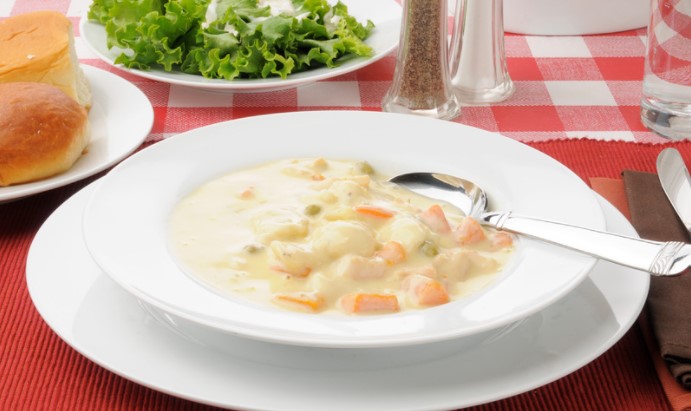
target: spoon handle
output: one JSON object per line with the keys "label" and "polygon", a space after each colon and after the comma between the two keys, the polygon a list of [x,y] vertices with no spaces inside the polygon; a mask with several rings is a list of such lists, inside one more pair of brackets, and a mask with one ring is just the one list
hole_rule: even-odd
{"label": "spoon handle", "polygon": [[531,237],[582,252],[595,257],[633,268],[649,272],[653,275],[662,276],[678,275],[686,269],[691,266],[691,244],[679,242],[659,242],[623,236],[571,225],[528,217],[515,215],[510,212],[489,212],[484,214],[479,218],[481,223],[503,230]]}

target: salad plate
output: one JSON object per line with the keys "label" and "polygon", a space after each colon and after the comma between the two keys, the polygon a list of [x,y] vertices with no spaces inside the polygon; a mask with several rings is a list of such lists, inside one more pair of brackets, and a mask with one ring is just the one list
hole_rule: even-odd
{"label": "salad plate", "polygon": [[147,71],[135,69],[129,69],[115,63],[118,54],[107,47],[105,26],[89,21],[86,13],[81,17],[80,24],[81,37],[93,52],[103,61],[138,76],[171,84],[219,92],[247,92],[252,93],[274,91],[292,88],[343,75],[367,66],[379,60],[394,50],[399,40],[401,17],[401,6],[394,0],[348,0],[343,2],[348,8],[349,14],[361,22],[371,21],[376,25],[370,35],[364,42],[373,49],[373,56],[345,59],[338,67],[329,68],[323,67],[288,75],[288,78],[240,79],[227,80],[221,79],[209,79],[202,76],[175,71],[167,72],[159,69]]}
{"label": "salad plate", "polygon": [[[339,410],[369,409],[402,411],[461,408],[497,400],[528,391],[556,380],[582,367],[602,354],[622,337],[638,317],[647,296],[650,275],[599,260],[585,280],[568,295],[546,308],[526,318],[493,339],[454,351],[449,350],[438,358],[395,366],[393,362],[404,359],[394,350],[392,355],[388,348],[348,351],[280,345],[239,338],[228,339],[227,352],[219,352],[182,337],[163,325],[139,306],[137,300],[110,280],[91,259],[79,231],[72,229],[79,224],[86,203],[97,181],[71,197],[49,217],[34,238],[27,259],[26,282],[34,305],[47,324],[68,344],[91,361],[127,379],[162,392],[201,403],[236,409],[271,410]],[[625,235],[637,236],[628,221],[607,202],[600,199],[606,218],[608,230]],[[377,354],[392,357],[388,366],[374,367],[366,363]],[[410,347],[423,350],[429,346]]]}
{"label": "salad plate", "polygon": [[89,114],[91,138],[87,153],[80,158],[68,171],[52,177],[33,182],[5,187],[0,187],[0,202],[14,200],[63,186],[93,175],[113,165],[134,151],[148,135],[153,125],[153,108],[147,97],[136,86],[116,75],[84,64],[82,68],[90,85],[93,97],[93,102]]}
{"label": "salad plate", "polygon": [[595,258],[526,238],[519,239],[513,256],[493,283],[480,292],[437,307],[385,315],[350,316],[327,313],[311,315],[259,304],[214,292],[180,268],[168,247],[170,213],[181,199],[207,181],[230,172],[281,159],[318,157],[368,161],[383,176],[426,170],[467,177],[483,186],[489,193],[492,207],[602,230],[605,220],[595,196],[579,177],[547,155],[509,138],[460,124],[414,116],[376,112],[330,111],[285,113],[252,117],[207,126],[171,137],[133,155],[105,176],[91,197],[84,213],[83,227],[86,244],[94,260],[118,284],[180,326],[197,325],[180,331],[195,334],[202,328],[218,331],[220,337],[231,334],[287,344],[328,347],[392,347],[436,342],[479,333],[510,324],[557,301],[578,285],[596,262]]}

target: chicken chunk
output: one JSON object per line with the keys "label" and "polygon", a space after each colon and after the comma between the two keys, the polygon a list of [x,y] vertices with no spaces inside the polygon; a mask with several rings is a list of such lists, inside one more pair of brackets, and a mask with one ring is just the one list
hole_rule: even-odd
{"label": "chicken chunk", "polygon": [[342,180],[338,180],[333,182],[328,190],[331,193],[337,198],[340,204],[344,204],[353,205],[361,203],[365,199],[369,198],[369,194],[367,190],[363,185],[356,181],[348,179],[344,179]]}
{"label": "chicken chunk", "polygon": [[365,225],[358,222],[344,221],[339,220],[330,222],[320,227],[315,231],[313,241],[313,247],[316,252],[332,258],[337,258],[347,254],[363,256],[370,256],[374,253],[376,246],[376,242],[373,231]]}
{"label": "chicken chunk", "polygon": [[386,271],[387,267],[386,261],[380,258],[370,258],[353,255],[346,255],[340,260],[336,268],[336,272],[338,276],[355,280],[360,280],[375,279],[383,277]]}
{"label": "chicken chunk", "polygon": [[264,212],[255,216],[253,220],[254,228],[258,238],[264,243],[268,243],[274,240],[288,240],[302,238],[309,232],[308,220],[302,215],[292,210],[286,209],[276,209]]}
{"label": "chicken chunk", "polygon": [[391,224],[381,230],[382,238],[383,242],[395,241],[402,245],[407,254],[411,254],[419,249],[420,245],[426,240],[429,234],[429,230],[419,221],[413,217],[409,216],[398,216],[393,218]]}
{"label": "chicken chunk", "polygon": [[472,261],[471,255],[476,255],[477,253],[470,251],[459,249],[452,249],[438,255],[434,259],[433,264],[440,278],[447,281],[456,282],[465,280],[467,275],[471,269]]}
{"label": "chicken chunk", "polygon": [[316,258],[314,252],[304,246],[280,241],[272,241],[270,245],[271,255],[273,262],[272,266],[278,271],[284,272],[296,276],[303,277],[309,274],[316,263]]}

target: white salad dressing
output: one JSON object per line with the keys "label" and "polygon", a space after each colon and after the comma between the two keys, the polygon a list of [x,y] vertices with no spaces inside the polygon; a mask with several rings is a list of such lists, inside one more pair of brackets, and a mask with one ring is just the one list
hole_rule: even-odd
{"label": "white salad dressing", "polygon": [[249,299],[262,304],[275,303],[286,308],[310,312],[338,311],[353,314],[392,312],[442,304],[478,291],[493,281],[513,250],[511,236],[483,228],[447,204],[440,204],[386,182],[364,162],[328,160],[319,158],[280,161],[232,173],[205,183],[177,205],[170,218],[170,242],[172,252],[184,271],[221,294]]}

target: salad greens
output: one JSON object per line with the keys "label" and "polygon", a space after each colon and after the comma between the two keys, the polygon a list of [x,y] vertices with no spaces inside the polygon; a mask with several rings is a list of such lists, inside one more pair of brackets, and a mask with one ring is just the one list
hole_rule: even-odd
{"label": "salad greens", "polygon": [[89,20],[105,25],[108,49],[117,48],[123,50],[114,62],[129,68],[144,70],[159,68],[169,71],[176,69],[186,73],[203,75],[208,78],[263,78],[274,76],[285,78],[289,74],[319,67],[334,67],[347,56],[371,56],[374,51],[364,42],[375,25],[370,21],[363,25],[348,13],[347,6],[340,2],[333,5],[324,0],[95,0],[88,11]]}

